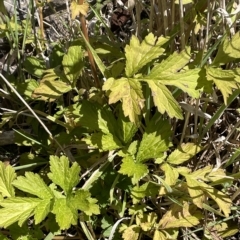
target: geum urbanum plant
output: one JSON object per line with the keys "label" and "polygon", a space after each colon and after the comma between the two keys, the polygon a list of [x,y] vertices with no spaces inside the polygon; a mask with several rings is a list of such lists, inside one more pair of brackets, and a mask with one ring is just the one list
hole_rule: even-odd
{"label": "geum urbanum plant", "polygon": [[[75,162],[69,168],[69,162],[65,156],[59,157],[50,156],[50,171],[48,175],[51,182],[48,186],[39,175],[29,172],[22,176],[17,177],[12,168],[1,165],[1,191],[3,198],[1,202],[0,216],[4,216],[0,222],[0,226],[7,227],[15,222],[21,224],[33,215],[36,224],[43,221],[50,212],[56,216],[56,221],[61,229],[68,229],[71,225],[76,225],[79,217],[78,210],[89,216],[103,212],[103,208],[97,204],[97,199],[91,197],[94,190],[94,186],[98,185],[101,177],[106,174],[113,161],[116,177],[109,189],[109,197],[104,206],[110,206],[113,200],[118,202],[122,207],[122,215],[127,214],[132,216],[130,227],[122,223],[121,229],[123,239],[137,239],[142,232],[156,239],[177,238],[180,227],[190,227],[197,226],[203,218],[202,209],[211,211],[222,217],[228,217],[231,210],[231,200],[223,190],[222,184],[233,180],[235,176],[227,176],[223,169],[214,167],[210,165],[197,170],[185,166],[188,161],[201,152],[204,147],[194,143],[183,143],[173,149],[171,126],[168,117],[173,118],[183,119],[183,115],[179,104],[170,90],[176,88],[194,98],[198,98],[202,89],[210,92],[214,82],[222,93],[226,104],[227,100],[233,89],[238,87],[239,76],[237,70],[222,70],[216,60],[212,65],[199,68],[194,66],[201,66],[198,62],[189,63],[191,56],[188,49],[168,56],[165,50],[169,39],[161,37],[157,38],[150,32],[141,43],[134,35],[125,49],[125,59],[114,60],[107,69],[93,47],[86,42],[87,46],[91,51],[100,70],[107,79],[101,91],[90,95],[85,100],[81,95],[74,98],[75,103],[62,108],[54,117],[48,117],[49,120],[64,127],[70,134],[77,126],[81,128],[81,136],[74,135],[72,141],[78,143],[85,142],[89,148],[89,153],[95,152],[100,156],[106,152],[112,157],[107,159],[92,175],[88,175],[87,184],[79,185],[79,179],[81,175],[79,165]],[[22,91],[29,100],[58,102],[62,95],[71,91],[78,93],[77,80],[84,71],[84,47],[76,44],[69,47],[67,54],[62,55],[61,67],[52,65],[52,69],[44,69],[37,75],[40,79],[39,83],[32,80],[28,80],[23,84],[26,91]],[[131,198],[131,203],[127,205],[126,199],[122,202],[114,196],[113,189],[118,187],[118,180],[125,176],[131,183],[121,190]],[[162,214],[158,214],[142,199],[150,199],[158,203],[160,198],[169,203],[168,209]],[[231,46],[236,44],[237,40],[234,35],[230,46],[223,42],[222,53],[231,52]],[[39,65],[39,61],[29,57],[25,62],[25,66]],[[225,235],[229,234],[226,224],[218,226],[218,231]],[[15,188],[27,193],[26,197],[15,196]],[[70,121],[62,122],[61,117]]]}

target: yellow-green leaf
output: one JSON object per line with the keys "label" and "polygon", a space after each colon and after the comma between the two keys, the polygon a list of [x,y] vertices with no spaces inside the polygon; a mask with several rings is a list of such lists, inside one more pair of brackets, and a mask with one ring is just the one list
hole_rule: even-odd
{"label": "yellow-green leaf", "polygon": [[130,177],[132,177],[132,183],[135,184],[143,177],[148,174],[148,170],[147,166],[141,163],[138,163],[134,161],[133,157],[129,156],[128,156],[124,158],[123,157],[122,163],[120,168],[119,173],[121,173]]}
{"label": "yellow-green leaf", "polygon": [[43,200],[36,198],[32,198],[28,197],[22,198],[18,197],[14,197],[12,198],[7,198],[0,202],[0,204],[3,208],[0,209],[0,227],[4,227],[6,228],[12,224],[16,222],[18,222],[19,226],[21,226],[28,218],[32,216],[36,207]]}
{"label": "yellow-green leaf", "polygon": [[15,193],[14,189],[12,185],[13,180],[16,178],[16,174],[14,170],[10,165],[6,166],[3,162],[0,162],[0,193],[1,193],[3,197],[14,197]]}
{"label": "yellow-green leaf", "polygon": [[232,61],[235,59],[239,59],[240,57],[239,47],[240,41],[240,32],[238,32],[230,39],[230,41],[228,37],[225,38],[223,43],[219,46],[217,55],[214,60],[213,63],[215,65],[227,63],[227,62]]}
{"label": "yellow-green leaf", "polygon": [[153,240],[166,240],[166,237],[164,233],[160,231],[156,230],[155,230],[153,238]]}
{"label": "yellow-green leaf", "polygon": [[140,162],[147,160],[151,158],[157,158],[162,156],[162,153],[166,151],[171,145],[170,139],[171,131],[171,127],[168,121],[164,120],[161,118],[159,113],[156,113],[147,126],[143,135],[138,151],[136,158],[137,161]]}
{"label": "yellow-green leaf", "polygon": [[189,61],[191,57],[189,53],[189,52],[185,51],[185,50],[180,53],[175,52],[166,59],[161,62],[156,64],[151,71],[147,76],[145,76],[143,80],[147,80],[158,81],[162,84],[165,85],[169,85],[174,86],[181,89],[183,91],[188,93],[191,97],[198,98],[200,93],[199,94],[199,90],[196,89],[198,84],[199,74],[200,69],[196,69],[184,70],[180,71]]}
{"label": "yellow-green leaf", "polygon": [[194,156],[201,151],[202,148],[201,147],[196,145],[193,143],[185,143],[187,144],[182,144],[182,145],[177,148],[179,149],[177,149],[170,154],[167,160],[167,162],[172,164],[177,165],[189,160],[190,159]]}
{"label": "yellow-green leaf", "polygon": [[70,85],[69,85],[65,82],[61,81],[58,76],[54,73],[54,70],[49,70],[48,72],[40,82],[40,85],[36,88],[34,90],[32,96],[34,98],[38,98],[36,99],[47,101],[47,100],[52,101],[56,100],[58,98],[64,94],[72,89]]}
{"label": "yellow-green leaf", "polygon": [[231,211],[230,207],[231,209],[232,202],[230,198],[227,195],[220,191],[212,187],[205,183],[201,182],[199,182],[199,186],[201,187],[201,190],[208,194],[208,196],[212,198],[218,205],[219,207],[223,212],[226,217],[228,217]]}
{"label": "yellow-green leaf", "polygon": [[69,229],[71,225],[75,225],[77,224],[78,214],[77,210],[72,208],[68,205],[71,205],[68,203],[66,198],[59,198],[55,200],[53,207],[52,214],[53,212],[56,216],[56,220],[58,224],[62,230],[67,229]]}
{"label": "yellow-green leaf", "polygon": [[175,117],[179,119],[183,119],[181,109],[178,103],[174,98],[171,93],[167,88],[167,87],[163,85],[156,81],[147,81],[152,93],[154,104],[157,108],[159,112],[163,114],[166,112],[171,118]]}
{"label": "yellow-green leaf", "polygon": [[131,191],[131,198],[133,199],[133,203],[135,204],[141,201],[144,197],[149,196],[156,196],[158,192],[159,186],[151,182],[148,182],[140,186],[135,186]]}
{"label": "yellow-green leaf", "polygon": [[71,4],[71,8],[70,6],[72,14],[72,19],[74,19],[80,14],[84,15],[85,16],[86,16],[89,8],[89,5],[87,1],[84,1],[83,4],[79,4],[75,1],[72,1]]}
{"label": "yellow-green leaf", "polygon": [[110,134],[104,134],[100,132],[101,133],[95,133],[90,136],[90,137],[83,139],[87,144],[93,147],[96,147],[103,151],[109,151],[119,149],[122,145],[118,138],[114,135]]}
{"label": "yellow-green leaf", "polygon": [[165,50],[165,49],[160,47],[169,40],[168,39],[161,37],[157,39],[152,33],[149,33],[141,43],[137,37],[133,35],[130,41],[130,44],[125,47],[126,59],[126,66],[125,70],[127,77],[131,77],[138,72],[141,68],[145,66],[150,62],[160,56]]}
{"label": "yellow-green leaf", "polygon": [[202,216],[201,212],[195,211],[197,210],[193,207],[190,208],[189,204],[187,202],[183,202],[182,206],[176,205],[178,204],[173,204],[170,206],[170,210],[167,211],[161,219],[159,223],[160,227],[166,229],[171,228],[188,227],[192,227],[198,225]]}
{"label": "yellow-green leaf", "polygon": [[138,240],[138,239],[140,232],[141,228],[139,226],[135,225],[132,225],[126,229],[123,234],[122,237],[125,240]]}
{"label": "yellow-green leaf", "polygon": [[14,186],[24,192],[29,193],[43,199],[49,199],[53,198],[53,194],[51,190],[46,184],[40,176],[39,174],[35,174],[32,172],[27,172],[26,171],[25,176],[19,176],[13,183]]}
{"label": "yellow-green leaf", "polygon": [[239,87],[239,85],[237,81],[235,81],[235,77],[232,71],[224,70],[217,68],[208,67],[206,70],[207,78],[209,81],[213,81],[221,92],[223,96],[225,105],[227,105],[227,100],[228,98],[232,93],[234,89],[238,89]]}
{"label": "yellow-green leaf", "polygon": [[[179,175],[178,171],[167,163],[165,163],[161,165],[161,169],[163,170],[165,175],[165,179],[164,179],[166,184],[170,186],[171,186],[175,185],[179,176]],[[166,189],[163,187],[161,187],[159,193],[159,195],[162,195],[166,193]]]}
{"label": "yellow-green leaf", "polygon": [[128,116],[131,122],[138,123],[139,120],[138,117],[141,113],[142,108],[143,110],[144,104],[144,100],[143,96],[140,82],[134,79],[122,78],[116,80],[112,78],[109,78],[105,83],[103,87],[104,91],[110,90],[111,92],[109,96],[109,104],[115,103],[118,101],[122,101],[122,105],[123,111],[125,116]]}
{"label": "yellow-green leaf", "polygon": [[205,198],[204,193],[199,185],[199,182],[195,179],[186,176],[186,180],[188,187],[188,191],[194,204],[198,207],[202,209],[203,208],[203,204],[205,200]]}
{"label": "yellow-green leaf", "polygon": [[72,46],[70,47],[69,48],[67,54],[64,55],[62,63],[63,69],[66,76],[69,81],[72,85],[72,87],[75,87],[76,81],[80,75],[81,72],[84,66],[84,62],[83,57],[84,59],[84,54],[82,49],[81,46]]}

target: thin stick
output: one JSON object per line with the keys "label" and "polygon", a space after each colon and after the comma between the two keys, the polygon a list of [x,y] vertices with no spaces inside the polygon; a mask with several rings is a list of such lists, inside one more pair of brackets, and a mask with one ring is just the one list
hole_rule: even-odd
{"label": "thin stick", "polygon": [[17,91],[8,81],[0,72],[0,76],[8,87],[11,89],[22,102],[29,110],[42,126],[49,135],[49,136],[51,139],[52,140],[56,142],[56,143],[62,151],[65,155],[66,154],[65,150],[62,147],[59,142],[55,139],[50,131],[43,122],[33,110],[28,104]]}
{"label": "thin stick", "polygon": [[184,25],[184,18],[183,9],[183,5],[182,0],[179,0],[179,5],[180,21],[180,25],[181,41],[181,48],[182,50],[185,49],[185,40]]}

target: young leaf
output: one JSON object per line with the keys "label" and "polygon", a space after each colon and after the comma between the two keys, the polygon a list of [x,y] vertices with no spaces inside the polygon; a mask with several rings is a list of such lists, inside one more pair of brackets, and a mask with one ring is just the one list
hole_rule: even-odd
{"label": "young leaf", "polygon": [[78,215],[77,210],[70,207],[70,203],[68,202],[68,198],[58,198],[60,199],[56,199],[54,203],[52,213],[54,213],[56,216],[56,220],[59,226],[62,230],[67,229],[69,229],[71,225],[76,225],[77,223]]}
{"label": "young leaf", "polygon": [[171,144],[169,140],[169,138],[171,134],[171,129],[169,124],[167,121],[159,119],[155,119],[160,115],[157,114],[150,122],[146,129],[139,147],[136,159],[138,163],[139,162],[150,159],[151,158],[156,158],[161,157],[163,152],[167,150],[170,146]]}
{"label": "young leaf", "polygon": [[37,198],[27,198],[16,197],[12,198],[4,199],[4,200],[0,202],[0,204],[3,208],[0,209],[0,217],[1,215],[0,222],[0,227],[2,227],[6,228],[12,224],[18,221],[19,226],[20,226],[30,217],[34,214],[34,210],[37,206],[38,204],[42,202],[42,200]]}
{"label": "young leaf", "polygon": [[16,174],[14,170],[10,165],[6,166],[3,162],[0,162],[0,193],[1,193],[3,197],[14,197],[15,193],[14,189],[12,185],[13,180],[16,178]]}
{"label": "young leaf", "polygon": [[175,165],[178,165],[184,162],[189,160],[190,159],[194,156],[201,151],[202,148],[198,146],[193,143],[185,143],[187,144],[182,144],[182,145],[177,148],[179,149],[177,149],[170,154],[167,160],[167,162]]}
{"label": "young leaf", "polygon": [[84,66],[84,54],[82,49],[81,46],[70,46],[66,55],[64,55],[62,63],[64,72],[67,78],[70,82],[72,85],[72,87],[75,87],[76,81],[80,75],[82,70]]}
{"label": "young leaf", "polygon": [[217,68],[208,67],[206,72],[207,74],[207,78],[209,81],[213,81],[221,92],[223,96],[225,105],[227,105],[227,100],[228,98],[232,93],[234,89],[238,89],[239,88],[239,84],[235,81],[235,77],[233,72],[232,71],[224,70]]}
{"label": "young leaf", "polygon": [[130,45],[125,46],[126,60],[126,66],[125,70],[126,74],[127,77],[131,77],[136,73],[144,66],[145,66],[153,60],[162,55],[165,50],[165,49],[160,47],[168,41],[168,39],[161,37],[157,39],[152,33],[149,33],[142,42],[141,45],[138,39],[138,38],[133,35],[130,41]]}
{"label": "young leaf", "polygon": [[91,198],[90,192],[82,189],[78,189],[80,190],[77,190],[74,196],[71,196],[70,204],[76,209],[78,209],[85,213],[85,214],[90,216],[93,214],[100,214],[99,206],[96,204],[97,200],[93,198]]}
{"label": "young leaf", "polygon": [[120,168],[119,173],[121,173],[130,177],[132,177],[132,183],[135,184],[143,177],[148,174],[148,170],[147,166],[141,163],[138,163],[134,161],[133,157],[129,156],[128,156],[124,158],[123,157],[122,163]]}
{"label": "young leaf", "polygon": [[50,156],[50,168],[51,172],[49,174],[48,172],[48,177],[56,184],[60,186],[64,191],[66,195],[67,195],[72,192],[73,187],[74,187],[79,183],[79,179],[80,167],[76,162],[73,163],[71,167],[69,167],[69,161],[66,156],[62,156],[59,158],[56,156]]}
{"label": "young leaf", "polygon": [[138,115],[140,115],[142,110],[144,106],[144,100],[143,96],[140,82],[134,79],[122,78],[116,80],[112,78],[109,78],[105,83],[103,87],[104,91],[110,90],[111,92],[109,96],[109,104],[116,103],[116,102],[121,100],[122,101],[122,105],[123,111],[125,116],[128,116],[131,122],[137,123],[139,122]]}
{"label": "young leaf", "polygon": [[49,199],[53,198],[53,194],[51,190],[45,183],[41,177],[37,174],[35,174],[32,172],[27,172],[26,171],[25,176],[26,177],[20,176],[12,183],[13,185],[14,186],[24,192],[29,193],[38,197],[42,199]]}
{"label": "young leaf", "polygon": [[159,82],[155,81],[148,81],[148,84],[151,90],[153,98],[154,104],[157,108],[159,112],[163,114],[166,112],[171,118],[175,117],[179,119],[183,119],[182,112],[181,114],[181,109],[178,103],[174,98],[168,88],[163,85]]}

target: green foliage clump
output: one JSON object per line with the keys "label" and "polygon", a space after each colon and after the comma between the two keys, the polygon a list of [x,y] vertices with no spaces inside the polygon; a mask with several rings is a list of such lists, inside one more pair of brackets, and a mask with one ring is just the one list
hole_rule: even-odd
{"label": "green foliage clump", "polygon": [[[104,34],[95,39],[90,39],[80,30],[80,35],[73,38],[66,46],[60,42],[52,44],[48,59],[38,56],[27,56],[21,63],[22,68],[16,76],[2,76],[8,99],[17,110],[2,115],[1,126],[15,130],[15,142],[19,147],[21,154],[17,167],[0,162],[0,227],[7,229],[10,237],[14,239],[52,239],[57,235],[64,234],[64,230],[73,229],[80,238],[83,234],[90,240],[99,238],[134,240],[147,238],[156,240],[179,239],[184,236],[198,236],[206,239],[222,239],[236,234],[238,229],[234,219],[238,214],[239,209],[235,204],[238,192],[230,193],[240,174],[235,164],[239,151],[222,163],[209,157],[204,158],[212,143],[217,155],[216,141],[210,141],[205,135],[210,135],[226,109],[239,95],[240,69],[227,67],[239,60],[239,31],[230,39],[224,35],[219,43],[217,54],[212,55],[213,49],[194,51],[189,47],[185,47],[178,51],[170,51],[175,35],[156,37],[153,30],[143,34],[142,38],[133,35],[126,44],[110,41]],[[88,3],[78,4],[74,1],[71,6],[73,19],[80,14],[80,19],[87,15]],[[211,115],[206,112],[211,97],[220,94],[222,101]],[[1,34],[8,37],[12,30],[6,27],[15,27],[18,23],[13,19],[0,26]],[[27,44],[32,35],[28,30],[19,27],[19,35],[23,34]],[[199,110],[192,102],[199,104],[200,99],[207,99],[204,106]],[[21,125],[31,127],[30,132],[15,128]],[[189,121],[194,122],[194,129],[186,129]],[[195,1],[182,1],[186,5],[190,3],[199,8]],[[44,40],[36,50],[45,47]],[[212,63],[207,63],[208,56],[213,58]],[[18,40],[14,47],[19,50]],[[191,113],[195,120],[189,120]],[[2,233],[0,239],[7,239]]]}

